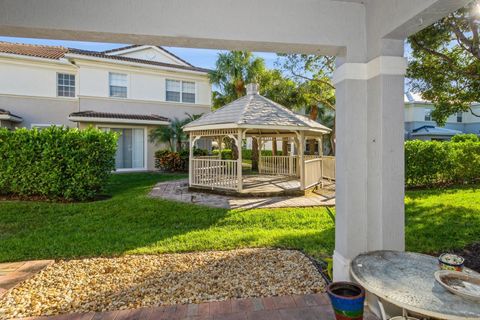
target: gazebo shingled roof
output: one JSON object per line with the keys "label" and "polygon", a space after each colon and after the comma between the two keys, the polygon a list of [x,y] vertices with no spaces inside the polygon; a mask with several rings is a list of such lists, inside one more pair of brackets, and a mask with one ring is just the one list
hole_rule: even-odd
{"label": "gazebo shingled roof", "polygon": [[280,130],[284,129],[288,130],[311,131],[323,134],[328,133],[332,130],[305,116],[297,114],[277,103],[262,96],[258,92],[258,86],[253,84],[247,85],[247,95],[236,100],[224,106],[217,110],[205,115],[198,119],[189,123],[184,128],[185,131],[203,130],[211,128],[244,128],[268,130]]}

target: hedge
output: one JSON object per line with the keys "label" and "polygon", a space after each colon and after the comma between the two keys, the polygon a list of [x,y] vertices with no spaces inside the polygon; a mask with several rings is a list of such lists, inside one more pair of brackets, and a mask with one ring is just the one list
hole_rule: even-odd
{"label": "hedge", "polygon": [[[242,158],[244,159],[251,160],[252,158],[252,149],[243,149],[242,152]],[[273,154],[272,150],[262,150],[261,152],[262,156],[272,156]],[[282,151],[281,150],[277,150],[277,156],[281,156],[282,155]]]}
{"label": "hedge", "polygon": [[117,137],[115,133],[105,132],[91,128],[85,130],[71,129],[53,126],[42,130],[29,130],[25,128],[11,131],[4,128],[0,130],[0,194],[9,196],[30,197],[39,197],[47,199],[86,200],[95,198],[99,193],[103,191],[110,174],[115,168],[115,157]]}
{"label": "hedge", "polygon": [[480,180],[480,142],[474,138],[470,137],[463,138],[461,136],[450,142],[424,141],[417,140],[407,141],[405,144],[405,171],[406,185],[409,187],[428,187],[440,184],[465,183],[472,183]]}

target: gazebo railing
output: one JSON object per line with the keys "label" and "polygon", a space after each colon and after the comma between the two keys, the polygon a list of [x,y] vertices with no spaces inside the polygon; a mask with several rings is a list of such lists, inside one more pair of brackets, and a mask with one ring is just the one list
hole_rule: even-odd
{"label": "gazebo railing", "polygon": [[237,167],[237,160],[203,159],[201,159],[192,159],[191,185],[196,186],[227,189],[237,189],[238,176]]}
{"label": "gazebo railing", "polygon": [[218,155],[212,155],[208,156],[195,156],[194,159],[219,159],[220,156]]}
{"label": "gazebo railing", "polygon": [[322,179],[322,163],[323,159],[321,158],[316,158],[309,160],[305,160],[305,188],[309,188],[320,183]]}
{"label": "gazebo railing", "polygon": [[298,157],[294,156],[259,156],[259,174],[283,175],[292,176],[297,176],[297,167]]}
{"label": "gazebo railing", "polygon": [[335,173],[336,175],[335,166],[335,157],[333,156],[323,156],[322,159],[322,176],[324,179],[335,180]]}

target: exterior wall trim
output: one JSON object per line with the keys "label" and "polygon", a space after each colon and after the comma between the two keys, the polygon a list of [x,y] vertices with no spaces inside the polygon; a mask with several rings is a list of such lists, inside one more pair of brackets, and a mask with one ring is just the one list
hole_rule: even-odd
{"label": "exterior wall trim", "polygon": [[368,80],[380,75],[405,75],[407,64],[405,57],[387,56],[380,56],[366,63],[345,63],[335,70],[332,82],[334,85],[345,80]]}

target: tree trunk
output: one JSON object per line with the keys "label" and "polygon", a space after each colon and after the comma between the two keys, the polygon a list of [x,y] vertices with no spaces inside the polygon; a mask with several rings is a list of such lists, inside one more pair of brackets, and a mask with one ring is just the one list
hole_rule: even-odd
{"label": "tree trunk", "polygon": [[310,155],[314,155],[316,151],[316,144],[315,146],[316,141],[313,139],[309,139],[308,142],[308,152]]}
{"label": "tree trunk", "polygon": [[177,139],[176,144],[176,148],[177,148],[176,152],[180,152],[182,149],[182,144],[180,139]]}
{"label": "tree trunk", "polygon": [[287,156],[288,154],[288,138],[283,138],[282,141],[282,154],[283,156]]}
{"label": "tree trunk", "polygon": [[[312,105],[310,109],[310,113],[309,115],[310,119],[316,121],[318,117],[318,114],[319,110],[317,105]],[[308,148],[310,156],[315,154],[315,140],[313,139],[309,140],[308,141]]]}
{"label": "tree trunk", "polygon": [[275,156],[277,155],[277,142],[276,138],[273,137],[272,140],[272,155]]}
{"label": "tree trunk", "polygon": [[252,171],[258,171],[259,152],[258,140],[254,137],[252,137]]}

